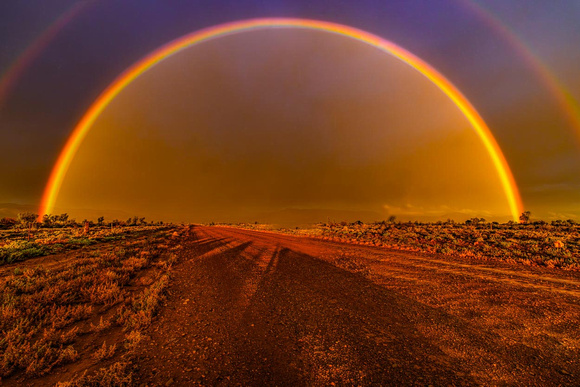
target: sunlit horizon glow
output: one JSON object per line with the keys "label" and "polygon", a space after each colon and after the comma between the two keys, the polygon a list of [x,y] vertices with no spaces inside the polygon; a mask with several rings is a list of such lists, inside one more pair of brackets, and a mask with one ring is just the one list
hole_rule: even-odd
{"label": "sunlit horizon glow", "polygon": [[163,46],[136,63],[115,79],[88,109],[69,137],[52,170],[44,192],[39,210],[39,216],[50,213],[53,209],[66,173],[80,145],[95,121],[103,111],[121,91],[142,74],[166,58],[190,46],[216,38],[246,31],[271,28],[298,28],[324,31],[351,38],[379,49],[399,59],[419,72],[440,89],[455,105],[467,119],[483,144],[495,167],[507,200],[513,219],[517,221],[523,207],[521,197],[510,168],[501,150],[489,128],[471,104],[452,83],[430,65],[406,50],[391,42],[369,33],[352,27],[334,23],[314,20],[287,18],[260,18],[227,23],[197,31],[177,39]]}

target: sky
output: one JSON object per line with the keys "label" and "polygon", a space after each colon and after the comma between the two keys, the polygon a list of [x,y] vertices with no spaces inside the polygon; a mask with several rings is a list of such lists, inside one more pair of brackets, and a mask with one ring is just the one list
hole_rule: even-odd
{"label": "sky", "polygon": [[[418,71],[389,54],[353,39],[321,31],[269,28],[221,37],[190,47],[162,61],[134,80],[98,116],[69,166],[53,210],[80,218],[145,216],[151,219],[194,222],[227,221],[304,222],[322,220],[382,220],[394,215],[403,220],[462,220],[473,217],[504,221],[512,218],[498,175],[479,137],[452,101]],[[526,210],[541,219],[580,219],[580,120],[575,102],[580,100],[580,45],[580,4],[576,1],[491,0],[381,1],[131,1],[7,0],[0,7],[0,217],[39,207],[49,175],[68,137],[98,96],[126,69],[166,43],[203,28],[251,18],[284,17],[313,19],[342,24],[372,33],[407,50],[431,65],[457,87],[487,123],[511,170]]]}

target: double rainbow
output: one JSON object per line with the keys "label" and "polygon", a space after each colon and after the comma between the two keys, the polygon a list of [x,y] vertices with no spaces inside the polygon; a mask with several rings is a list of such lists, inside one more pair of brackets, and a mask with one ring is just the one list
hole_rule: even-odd
{"label": "double rainbow", "polygon": [[252,30],[275,28],[298,28],[323,31],[351,38],[370,45],[396,57],[412,67],[428,79],[447,95],[467,119],[481,140],[493,162],[505,193],[512,216],[517,221],[523,207],[517,186],[504,156],[493,135],[479,114],[458,89],[441,74],[428,64],[411,53],[393,43],[367,32],[351,27],[335,23],[313,20],[289,18],[260,18],[227,23],[205,29],[186,35],[163,46],[136,63],[119,76],[97,99],[88,110],[70,135],[53,168],[43,195],[39,212],[39,216],[50,213],[53,208],[66,173],[80,145],[95,121],[102,112],[121,91],[142,74],[166,58],[196,44],[220,37]]}

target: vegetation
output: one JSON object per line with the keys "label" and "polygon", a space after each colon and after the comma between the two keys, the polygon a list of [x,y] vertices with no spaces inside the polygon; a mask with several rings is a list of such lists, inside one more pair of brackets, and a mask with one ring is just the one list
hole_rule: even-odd
{"label": "vegetation", "polygon": [[70,219],[67,213],[56,215],[46,214],[41,217],[32,213],[27,212],[18,214],[17,218],[0,218],[0,229],[35,229],[33,230],[52,228],[77,227],[84,226],[88,221],[90,228],[96,225],[100,227],[133,226],[154,225],[152,224],[162,225],[163,221],[155,223],[146,221],[144,217],[131,217],[124,221],[117,220],[117,219],[106,222],[104,217],[102,216],[97,219],[97,223],[85,219],[84,221],[79,223],[74,219]]}
{"label": "vegetation", "polygon": [[34,261],[23,262],[21,266],[0,273],[0,381],[8,376],[25,379],[40,377],[67,363],[83,363],[88,371],[66,385],[122,385],[127,385],[130,378],[132,353],[141,338],[141,331],[148,326],[158,310],[170,277],[170,269],[177,259],[176,253],[181,247],[178,242],[181,229],[176,227],[142,226],[95,229],[89,235],[79,236],[79,230],[74,228],[40,231],[36,236],[42,236],[33,242],[22,241],[19,233],[9,234],[17,239],[3,242],[4,261],[15,261],[14,256],[34,255],[33,249],[41,249],[42,253],[53,252],[54,246],[84,245],[85,241],[111,240],[122,235],[123,244],[99,244],[90,250],[78,249],[61,264],[34,265]]}
{"label": "vegetation", "polygon": [[133,234],[138,234],[164,228],[161,223],[149,224],[142,218],[136,217],[129,219],[129,223],[115,220],[106,224],[102,216],[96,225],[90,221],[85,220],[82,225],[73,220],[69,219],[68,214],[54,215],[43,215],[42,222],[38,222],[38,216],[30,213],[23,213],[18,215],[18,219],[4,218],[0,220],[0,265],[21,261],[31,258],[63,252],[80,248],[102,242],[123,239]]}
{"label": "vegetation", "polygon": [[472,222],[467,224],[444,223],[427,224],[417,223],[399,223],[351,224],[347,225],[337,224],[319,225],[320,235],[324,237],[335,238],[352,242],[383,246],[391,248],[476,258],[501,260],[578,270],[580,266],[580,226],[574,223],[556,222],[549,224],[539,222],[520,224],[499,224],[479,222]]}
{"label": "vegetation", "polygon": [[[395,222],[394,218],[388,221],[365,224],[359,221],[351,223],[344,222],[319,224],[314,228],[302,230],[283,230],[287,233],[319,237],[331,240],[385,247],[393,249],[439,254],[480,259],[518,262],[527,265],[538,265],[561,268],[569,270],[580,270],[580,225],[572,220],[547,222],[543,221],[532,221],[530,212],[523,212],[520,224],[512,221],[506,223],[488,222],[481,218],[473,218],[461,223],[451,221],[431,223],[411,222]],[[264,226],[246,224],[237,226],[254,229],[264,229]]]}
{"label": "vegetation", "polygon": [[[42,378],[65,364],[76,363],[84,372],[61,386],[130,385],[132,380],[133,357],[146,329],[158,311],[171,277],[171,269],[181,249],[181,236],[188,232],[188,227],[146,223],[144,218],[134,217],[125,222],[115,220],[107,223],[104,218],[99,218],[96,224],[89,221],[78,223],[66,215],[46,215],[40,223],[35,215],[23,214],[16,219],[2,219],[0,235],[0,382],[5,378],[15,378],[24,383],[31,378]],[[535,222],[528,213],[522,214],[521,223],[510,222],[502,224],[475,217],[460,224],[452,221],[434,223],[398,222],[394,216],[387,221],[366,224],[361,221],[319,224],[313,228],[301,230],[293,229],[284,232],[338,241],[384,247],[394,249],[482,259],[493,259],[574,270],[580,270],[580,225],[573,221]],[[29,258],[60,253],[59,259],[40,263]],[[247,224],[240,227],[263,230],[266,226],[259,224]]]}

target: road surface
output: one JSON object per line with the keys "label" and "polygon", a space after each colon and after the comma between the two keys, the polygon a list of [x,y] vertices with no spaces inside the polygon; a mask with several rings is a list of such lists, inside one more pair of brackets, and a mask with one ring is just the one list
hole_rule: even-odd
{"label": "road surface", "polygon": [[228,228],[192,226],[183,244],[181,262],[175,266],[166,303],[139,349],[137,385],[279,385],[284,386],[323,385],[578,385],[580,378],[580,274],[553,269],[398,252],[376,247],[353,245],[285,235]]}

